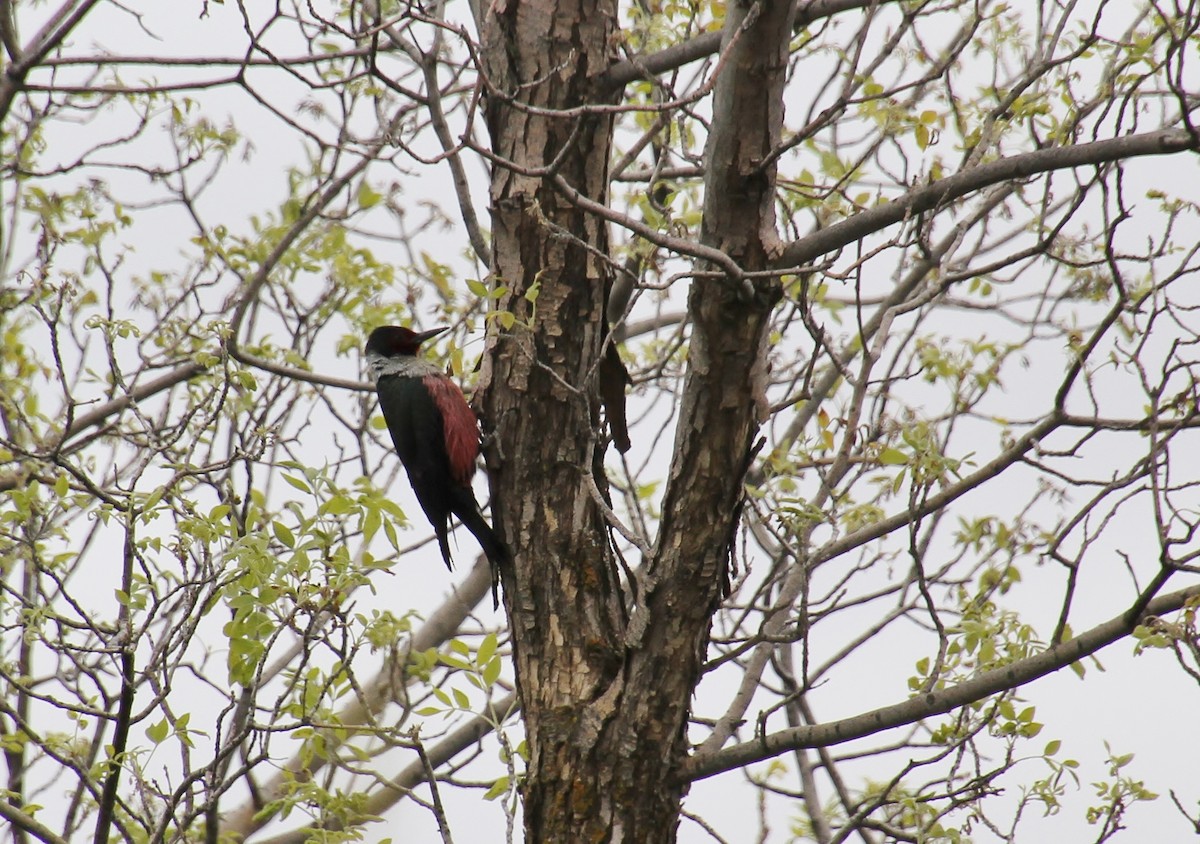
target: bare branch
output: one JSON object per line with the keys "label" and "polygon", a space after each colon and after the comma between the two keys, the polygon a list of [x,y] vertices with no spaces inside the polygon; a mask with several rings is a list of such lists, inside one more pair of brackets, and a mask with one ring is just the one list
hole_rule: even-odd
{"label": "bare branch", "polygon": [[[945,689],[931,691],[907,701],[850,718],[823,724],[784,730],[707,755],[693,757],[684,767],[682,777],[692,781],[774,757],[796,748],[828,747],[936,716],[1021,686],[1068,666],[1116,642],[1128,637],[1138,620],[1130,620],[1126,611],[1112,619],[1032,657],[983,673],[976,677]],[[1152,599],[1146,606],[1145,615],[1162,615],[1174,612],[1200,596],[1200,586],[1194,586]]]}
{"label": "bare branch", "polygon": [[806,264],[885,228],[925,212],[945,207],[964,196],[990,186],[1021,179],[1037,174],[1086,166],[1096,166],[1140,156],[1172,154],[1200,150],[1200,143],[1185,129],[1164,129],[1143,134],[1033,151],[977,166],[911,191],[899,198],[862,212],[788,244],[773,259],[772,266],[781,270]]}

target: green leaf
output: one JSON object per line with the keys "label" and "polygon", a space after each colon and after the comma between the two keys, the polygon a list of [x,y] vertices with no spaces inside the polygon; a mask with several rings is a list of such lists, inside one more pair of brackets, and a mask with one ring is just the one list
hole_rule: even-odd
{"label": "green leaf", "polygon": [[157,723],[147,727],[145,731],[148,738],[156,745],[161,743],[167,736],[169,732],[169,725],[165,717]]}
{"label": "green leaf", "polygon": [[319,509],[322,514],[340,515],[344,515],[351,512],[354,508],[353,503],[344,495],[339,494],[332,497],[323,503]]}
{"label": "green leaf", "polygon": [[502,663],[498,656],[489,662],[485,667],[482,673],[483,679],[486,685],[490,687],[494,685],[500,676],[502,667]]}
{"label": "green leaf", "polygon": [[490,662],[492,657],[496,652],[498,640],[495,633],[489,633],[483,640],[479,646],[476,656],[476,663],[479,665],[485,665]]}
{"label": "green leaf", "polygon": [[359,185],[356,198],[358,204],[361,209],[368,209],[379,203],[383,196],[377,192],[364,180]]}
{"label": "green leaf", "polygon": [[889,447],[880,452],[878,459],[881,465],[906,465],[909,461],[909,457],[903,452],[893,447]]}
{"label": "green leaf", "polygon": [[235,381],[238,386],[247,391],[253,392],[257,390],[257,382],[252,373],[244,370],[239,370],[231,373],[231,378]]}
{"label": "green leaf", "polygon": [[143,512],[147,512],[153,509],[162,499],[167,491],[165,486],[159,486],[147,497],[142,506]]}
{"label": "green leaf", "polygon": [[366,510],[363,520],[362,527],[364,542],[370,542],[382,524],[382,521],[379,508],[375,506],[369,506]]}
{"label": "green leaf", "polygon": [[484,793],[484,799],[489,801],[494,800],[506,794],[509,786],[509,776],[503,776],[496,780],[490,788]]}
{"label": "green leaf", "polygon": [[393,522],[389,521],[383,523],[385,534],[389,543],[393,549],[399,550],[400,545],[398,536]]}
{"label": "green leaf", "polygon": [[295,544],[295,538],[293,532],[284,524],[280,521],[276,520],[272,523],[273,532],[277,539],[289,548],[294,548]]}
{"label": "green leaf", "polygon": [[308,483],[303,479],[293,475],[285,474],[283,476],[286,482],[293,487],[301,491],[311,494],[312,490]]}

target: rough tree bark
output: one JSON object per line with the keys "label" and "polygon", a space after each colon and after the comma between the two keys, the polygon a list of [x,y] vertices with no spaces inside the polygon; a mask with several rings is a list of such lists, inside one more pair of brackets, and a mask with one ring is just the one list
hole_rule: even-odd
{"label": "rough tree bark", "polygon": [[[511,331],[494,332],[481,387],[483,416],[494,437],[488,453],[496,524],[515,552],[515,564],[502,575],[530,753],[525,793],[526,840],[673,842],[686,783],[677,774],[687,755],[686,727],[691,695],[699,676],[712,617],[728,578],[729,547],[743,496],[743,477],[757,428],[767,321],[779,294],[779,280],[705,274],[694,282],[689,298],[691,331],[688,371],[659,536],[640,568],[629,606],[624,602],[600,498],[605,492],[598,427],[598,367],[605,338],[604,291],[610,272],[606,223],[578,209],[554,183],[557,177],[588,200],[604,203],[612,121],[598,107],[614,99],[600,77],[615,61],[616,10],[613,4],[512,0],[491,5],[482,24],[488,122],[496,157],[491,187],[494,282],[508,287],[498,306],[516,316]],[[707,158],[704,243],[725,252],[745,271],[766,270],[775,250],[773,198],[775,170],[769,154],[779,140],[792,3],[731,3],[728,8]],[[535,305],[525,294],[537,288]]]}
{"label": "rough tree bark", "polygon": [[603,342],[607,239],[606,224],[576,209],[555,190],[548,166],[591,199],[605,200],[612,119],[603,115],[558,116],[544,112],[603,101],[596,79],[611,63],[616,4],[514,0],[492,4],[481,27],[485,70],[489,80],[487,114],[494,152],[507,163],[492,167],[493,281],[510,289],[498,305],[518,320],[491,348],[481,382],[484,424],[493,429],[495,445],[488,453],[495,524],[516,555],[513,569],[503,573],[505,604],[510,621],[530,757],[525,795],[527,841],[603,840],[611,807],[601,798],[615,787],[588,710],[614,683],[621,669],[620,594],[602,513],[592,495],[595,451],[597,369]]}

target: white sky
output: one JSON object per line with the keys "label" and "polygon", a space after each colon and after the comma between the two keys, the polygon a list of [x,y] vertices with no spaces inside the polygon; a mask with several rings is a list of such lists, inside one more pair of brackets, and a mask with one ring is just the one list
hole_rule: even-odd
{"label": "white sky", "polygon": [[[1038,719],[1048,724],[1043,737],[1064,740],[1059,758],[1079,758],[1085,781],[1080,791],[1067,790],[1062,814],[1025,823],[1024,841],[1085,835],[1080,809],[1094,800],[1088,777],[1101,774],[1107,739],[1116,753],[1136,752],[1129,773],[1163,795],[1155,803],[1134,805],[1125,818],[1134,840],[1181,840],[1186,829],[1164,790],[1177,786],[1185,806],[1194,805],[1196,760],[1200,757],[1200,730],[1194,730],[1196,689],[1163,651],[1131,657],[1132,643],[1124,641],[1098,655],[1107,671],[1089,670],[1085,683],[1066,670],[1025,688],[1020,696],[1038,707]],[[286,190],[285,162],[302,163],[302,148],[289,129],[242,94],[225,88],[197,95],[203,111],[219,126],[229,118],[253,148],[245,160],[232,164],[200,203],[210,222],[218,220],[234,230],[248,231],[247,217],[275,207]],[[231,3],[210,5],[208,20],[197,20],[190,4],[150,4],[141,21],[156,37],[141,33],[126,13],[103,4],[72,40],[72,55],[103,48],[124,53],[236,54],[230,34],[239,28],[237,8]],[[917,634],[901,625],[884,640],[875,640],[831,674],[828,685],[811,696],[819,717],[833,721],[901,700],[916,657],[928,653]],[[685,807],[698,812],[731,842],[750,841],[756,792],[736,772],[694,784]],[[133,247],[123,270],[130,276],[177,264],[194,230],[181,213],[167,206],[140,219],[125,237]],[[421,571],[420,577],[378,577],[376,594],[358,597],[359,608],[432,608],[442,600],[451,582],[432,548],[426,547],[400,564]],[[1137,520],[1127,516],[1113,548],[1115,576],[1099,581],[1082,577],[1073,624],[1077,631],[1116,614],[1129,604],[1130,591],[1115,557],[1117,551],[1141,552],[1145,537]],[[497,803],[480,804],[478,793],[443,787],[442,793],[458,841],[499,841],[503,825]],[[1041,634],[1049,635],[1059,604],[1057,571],[1025,567],[1026,582],[1015,589],[1008,602],[1026,608]],[[1200,176],[1191,157],[1144,162],[1129,168],[1129,194],[1140,197],[1142,184],[1167,182],[1179,193],[1200,200]],[[448,204],[449,179],[441,166],[396,175],[412,207],[427,199]],[[1010,384],[1003,396],[1017,405],[1058,382],[1059,362],[1043,368],[1037,354],[1062,355],[1048,342],[1046,351],[1033,349],[1028,383]],[[399,827],[366,839],[435,840],[429,812],[407,803],[388,815]],[[458,230],[428,235],[427,248],[464,275],[476,270],[460,259],[466,240]],[[117,195],[153,198],[155,189],[141,175],[108,170],[102,174]],[[997,512],[1003,505],[994,498],[1022,485],[1016,479],[991,486],[963,501],[963,511]],[[705,682],[696,698],[696,713],[711,715],[723,711],[732,686],[723,682]],[[63,160],[95,140],[65,128],[48,142]],[[323,360],[318,368],[327,375],[358,378],[357,359],[352,356]],[[138,144],[149,160],[168,153],[169,140],[152,130]],[[262,85],[281,101],[306,95],[304,87],[264,78]],[[1011,792],[1040,772],[1037,760],[1022,763],[1004,782]],[[476,547],[462,530],[457,538],[458,577],[466,574]],[[770,817],[778,841],[792,811],[783,801],[773,801]],[[679,840],[685,844],[712,840],[694,824],[684,819]],[[893,769],[873,770],[877,762],[865,761],[848,768],[868,778],[887,779]],[[379,258],[404,263],[408,258],[384,241],[370,244]],[[392,487],[406,513],[420,514],[405,482]],[[468,163],[480,208],[486,196],[481,167]],[[670,437],[650,460],[664,476]],[[813,644],[833,653],[842,643],[832,635]],[[852,634],[852,613],[828,627]],[[168,70],[147,67],[147,77],[170,78]],[[488,624],[497,619],[484,607],[481,618]],[[332,119],[322,129],[331,135],[338,127]],[[1089,460],[1111,457],[1098,448]],[[863,748],[879,743],[877,737],[860,743]],[[291,54],[285,38],[280,53]],[[381,451],[374,459],[393,459]],[[35,27],[23,23],[26,36]],[[509,730],[519,740],[519,727]]]}

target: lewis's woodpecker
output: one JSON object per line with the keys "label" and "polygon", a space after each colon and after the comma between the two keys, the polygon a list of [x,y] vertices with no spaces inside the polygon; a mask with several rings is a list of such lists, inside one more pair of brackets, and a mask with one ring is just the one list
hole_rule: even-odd
{"label": "lewis's woodpecker", "polygon": [[400,326],[385,326],[373,329],[364,348],[385,421],[419,503],[432,524],[447,568],[453,568],[447,540],[451,513],[477,538],[492,567],[494,603],[500,565],[509,552],[482,516],[471,487],[480,444],[478,422],[458,386],[435,364],[418,356],[419,345],[447,329],[443,327],[417,333]]}

